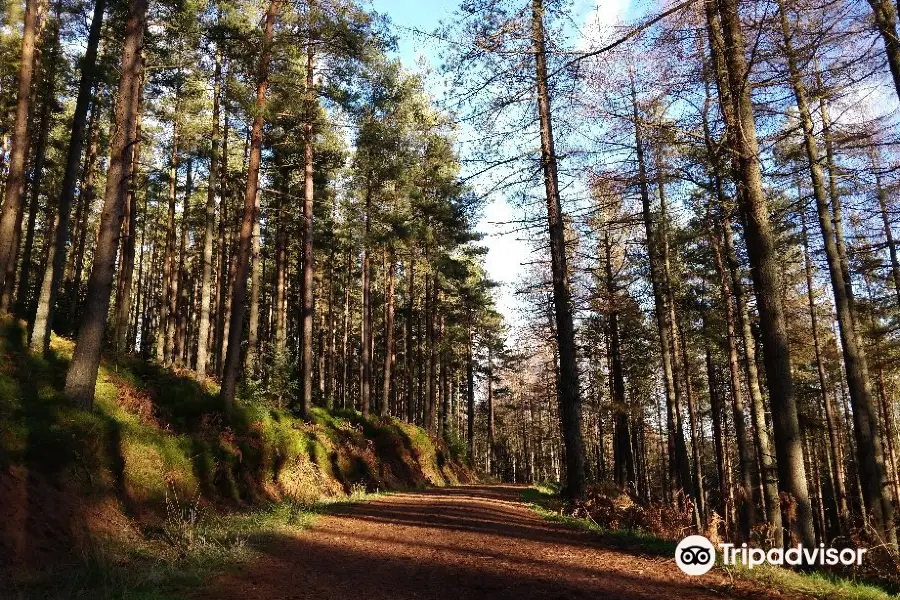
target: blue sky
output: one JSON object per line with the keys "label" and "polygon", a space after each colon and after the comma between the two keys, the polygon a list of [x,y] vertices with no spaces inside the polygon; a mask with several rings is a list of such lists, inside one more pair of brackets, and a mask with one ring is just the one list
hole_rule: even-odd
{"label": "blue sky", "polygon": [[[506,223],[522,217],[502,198],[491,198],[477,229],[485,236],[482,243],[488,248],[486,266],[489,276],[502,285],[497,300],[498,308],[504,315],[508,323],[515,325],[519,322],[518,301],[514,294],[514,285],[524,271],[523,262],[531,261],[529,245],[512,234],[504,233]],[[388,15],[395,26],[394,30],[398,38],[397,55],[408,69],[417,70],[417,61],[424,58],[434,70],[439,67],[437,55],[439,50],[434,41],[411,34],[409,29],[431,32],[440,26],[441,22],[451,20],[458,5],[459,0],[371,0],[371,5],[377,12]],[[593,46],[586,34],[592,24],[611,25],[621,18],[630,17],[631,0],[573,0],[571,13],[575,43],[583,48]]]}

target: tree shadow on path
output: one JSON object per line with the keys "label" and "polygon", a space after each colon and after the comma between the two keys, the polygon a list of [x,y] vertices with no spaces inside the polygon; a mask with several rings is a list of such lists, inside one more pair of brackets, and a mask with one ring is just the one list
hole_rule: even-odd
{"label": "tree shadow on path", "polygon": [[518,502],[522,488],[510,485],[444,489],[391,495],[369,503],[344,506],[321,518],[313,530],[274,539],[261,540],[255,545],[260,555],[231,573],[223,575],[195,595],[201,599],[323,599],[496,599],[515,598],[556,599],[619,598],[627,600],[741,597],[766,598],[766,592],[739,584],[736,588],[720,574],[691,579],[679,572],[672,559],[637,555],[607,548],[597,536],[548,523]]}

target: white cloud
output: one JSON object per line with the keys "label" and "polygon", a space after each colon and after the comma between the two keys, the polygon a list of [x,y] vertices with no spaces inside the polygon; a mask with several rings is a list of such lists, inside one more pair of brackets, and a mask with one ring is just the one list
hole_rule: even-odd
{"label": "white cloud", "polygon": [[514,295],[514,285],[524,271],[522,263],[530,260],[530,249],[527,243],[519,239],[517,233],[511,231],[515,226],[510,222],[517,218],[512,207],[502,198],[496,197],[486,205],[483,217],[477,229],[486,236],[481,243],[489,249],[485,261],[485,267],[489,277],[501,286],[495,297],[497,308],[509,324],[514,325],[519,319],[519,308],[520,300]]}

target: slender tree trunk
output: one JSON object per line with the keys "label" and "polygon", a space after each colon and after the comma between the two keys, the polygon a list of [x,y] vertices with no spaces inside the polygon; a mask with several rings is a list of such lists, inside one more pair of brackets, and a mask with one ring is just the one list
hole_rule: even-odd
{"label": "slender tree trunk", "polygon": [[383,371],[383,390],[379,411],[381,416],[389,416],[389,402],[391,387],[391,374],[392,360],[394,353],[394,310],[395,264],[393,253],[389,259],[388,271],[386,275],[387,281],[385,295],[386,308],[385,321],[385,351]]}
{"label": "slender tree trunk", "polygon": [[217,317],[215,326],[213,348],[215,348],[215,374],[221,376],[225,351],[227,347],[227,318],[230,313],[230,306],[227,302],[230,292],[229,284],[230,280],[228,276],[231,266],[228,233],[228,201],[230,190],[229,186],[231,182],[228,160],[228,136],[229,128],[227,94],[227,88],[223,87],[226,91],[223,95],[222,144],[220,182],[218,245],[219,251],[217,281],[217,296],[215,304]]}
{"label": "slender tree trunk", "polygon": [[159,320],[159,330],[156,342],[156,362],[169,366],[171,359],[173,338],[169,338],[170,331],[174,334],[170,325],[176,309],[174,260],[176,227],[176,207],[180,105],[178,98],[181,90],[176,90],[175,114],[173,123],[172,144],[170,150],[168,174],[168,213],[165,240],[165,250],[163,262],[163,282],[161,293]]}
{"label": "slender tree trunk", "polygon": [[493,357],[493,348],[489,346],[488,350],[487,373],[487,409],[488,413],[487,418],[488,465],[488,473],[493,475],[496,465],[495,419],[494,392]]}
{"label": "slender tree trunk", "polygon": [[408,276],[408,293],[406,317],[406,350],[405,371],[407,390],[407,421],[412,424],[416,422],[415,368],[416,362],[414,358],[415,349],[414,334],[414,312],[415,290],[415,273],[416,259],[415,248],[410,248],[410,254]]}
{"label": "slender tree trunk", "polygon": [[687,402],[692,450],[693,468],[692,472],[694,488],[694,496],[696,504],[696,512],[695,519],[698,519],[697,525],[699,530],[701,525],[705,525],[707,514],[705,495],[703,483],[700,441],[699,426],[700,428],[698,411],[695,404],[691,379],[690,364],[684,336],[684,327],[679,327],[681,339],[682,366],[684,371],[686,396]]}
{"label": "slender tree trunk", "polygon": [[361,411],[364,416],[369,415],[371,388],[371,313],[371,285],[369,267],[369,250],[371,223],[372,183],[370,173],[367,183],[365,199],[365,221],[361,253],[361,335],[360,339],[361,347],[360,393]]}
{"label": "slender tree trunk", "polygon": [[900,261],[897,250],[888,213],[887,202],[887,195],[882,185],[881,176],[881,171],[875,148],[870,146],[869,153],[876,184],[876,194],[879,204],[880,212],[884,228],[885,241],[888,249],[891,262],[891,274],[897,300],[897,307],[900,308]]}
{"label": "slender tree trunk", "polygon": [[[815,543],[796,401],[794,396],[790,362],[790,350],[784,311],[781,301],[781,275],[774,234],[769,218],[768,203],[763,190],[755,121],[747,79],[748,71],[743,37],[736,0],[719,0],[719,11],[725,38],[724,53],[737,127],[734,131],[734,148],[738,170],[740,190],[739,197],[743,205],[746,241],[752,269],[763,338],[765,366],[771,401],[780,489],[792,496],[797,508],[796,518],[792,524],[797,541],[811,547]],[[774,545],[782,545],[783,538],[780,528],[775,532]]]}
{"label": "slender tree trunk", "polygon": [[[672,281],[668,234],[668,221],[663,162],[663,147],[661,141],[656,146],[655,159],[656,177],[660,206],[657,235],[658,251],[662,269],[661,273],[664,295],[668,310],[669,338],[672,344],[671,353],[675,388],[676,406],[680,412],[681,402],[679,396],[685,399],[688,407],[689,419],[688,423],[691,442],[693,462],[691,466],[689,486],[685,490],[693,499],[694,524],[697,530],[701,530],[701,522],[705,514],[705,503],[702,485],[702,475],[700,471],[699,448],[697,447],[696,422],[690,373],[684,346],[683,333],[676,315],[676,301]],[[681,389],[678,375],[680,369],[685,380]]]}
{"label": "slender tree trunk", "polygon": [[116,105],[115,122],[110,141],[111,150],[104,201],[96,250],[89,280],[84,314],[66,379],[65,394],[78,406],[90,409],[93,402],[104,332],[107,321],[116,252],[119,240],[125,195],[130,173],[133,144],[135,140],[139,93],[137,89],[142,81],[142,66],[141,55],[148,5],[147,0],[130,0],[122,56],[118,97]]}
{"label": "slender tree trunk", "polygon": [[[144,208],[141,228],[140,251],[137,262],[138,266],[137,279],[137,287],[135,293],[135,306],[134,315],[130,323],[130,331],[128,335],[128,342],[132,348],[142,353],[143,348],[137,347],[137,341],[139,333],[143,331],[142,319],[145,312],[143,303],[147,300],[144,290],[144,264],[146,231],[148,223],[148,202],[146,195],[143,204]],[[138,126],[137,137],[140,138],[140,129]],[[136,182],[132,177],[132,185]]]}
{"label": "slender tree trunk", "polygon": [[[77,332],[77,324],[80,319],[79,310],[81,287],[88,233],[88,221],[90,216],[95,194],[95,187],[94,180],[98,156],[99,134],[98,128],[100,119],[100,114],[92,114],[92,125],[91,142],[85,163],[79,201],[82,211],[79,219],[76,218],[78,238],[72,258],[72,281],[68,312],[69,330],[73,334]],[[99,97],[95,102],[95,108],[99,102]]]}
{"label": "slender tree trunk", "polygon": [[828,393],[825,368],[819,336],[816,306],[813,288],[812,273],[812,266],[809,256],[805,207],[801,206],[800,212],[802,229],[802,238],[804,254],[804,266],[806,279],[808,300],[814,349],[817,367],[817,372],[822,402],[825,411],[826,423],[828,430],[830,455],[833,471],[830,475],[834,486],[835,511],[839,518],[841,533],[849,524],[849,509],[847,503],[847,493],[841,466],[842,462],[837,431],[838,426],[836,422],[833,408]]}
{"label": "slender tree trunk", "polygon": [[349,360],[348,349],[350,322],[350,305],[352,270],[352,250],[348,247],[346,262],[346,278],[344,288],[344,303],[343,316],[341,360],[342,367],[341,380],[341,408],[345,409],[347,405],[349,370]]}
{"label": "slender tree trunk", "polygon": [[[261,235],[259,217],[254,221],[251,248],[249,322],[248,341],[247,350],[244,361],[244,370],[251,375],[256,374],[258,370],[260,311],[260,301],[261,295],[260,290],[262,279],[262,262],[260,253]],[[254,210],[258,216],[260,214],[261,194],[257,191]]]}
{"label": "slender tree trunk", "polygon": [[[440,430],[444,440],[449,440],[450,418],[450,393],[448,379],[448,364],[447,350],[444,344],[442,344],[439,359],[440,408]],[[445,339],[446,323],[445,315],[441,315],[439,329],[441,341]]]}
{"label": "slender tree trunk", "polygon": [[[435,390],[433,382],[433,374],[435,370],[434,324],[434,289],[436,281],[433,274],[426,274],[425,297],[425,350],[426,356],[424,368],[424,381],[423,416],[425,428],[430,432],[434,432],[434,418]],[[428,253],[426,253],[426,262],[428,262]]]}
{"label": "slender tree trunk", "polygon": [[684,439],[683,427],[680,414],[680,400],[673,366],[670,313],[666,305],[659,247],[659,234],[653,222],[644,154],[644,144],[635,88],[631,87],[632,105],[635,133],[635,146],[638,163],[638,174],[643,217],[650,268],[650,274],[660,346],[660,353],[663,370],[666,398],[669,447],[669,457],[671,465],[670,474],[674,488],[683,490],[688,493],[692,492],[690,465]]}
{"label": "slender tree trunk", "polygon": [[812,119],[809,109],[805,89],[794,53],[790,26],[783,2],[779,0],[780,16],[787,63],[802,128],[805,148],[835,301],[848,386],[853,412],[861,482],[867,510],[874,520],[875,528],[887,543],[896,547],[897,539],[894,524],[893,507],[887,487],[884,459],[880,440],[878,411],[871,396],[871,388],[865,354],[858,335],[852,284],[846,262],[840,220],[839,197],[832,198],[833,214],[829,208]]}
{"label": "slender tree trunk", "polygon": [[473,345],[474,341],[473,320],[472,316],[473,310],[469,308],[467,318],[466,374],[467,392],[467,424],[468,458],[469,464],[474,466],[475,462],[475,399]]}
{"label": "slender tree trunk", "polygon": [[[320,326],[318,330],[318,337],[317,360],[318,366],[317,371],[318,379],[319,397],[324,400],[325,386],[324,380],[325,376],[325,357],[326,335],[325,328]],[[320,400],[320,403],[325,404]]]}
{"label": "slender tree trunk", "polygon": [[183,206],[179,245],[179,259],[176,275],[178,281],[177,286],[178,291],[175,317],[174,338],[174,362],[176,366],[184,368],[188,365],[188,332],[190,316],[190,297],[193,286],[191,277],[187,266],[189,261],[187,254],[188,249],[191,201],[193,194],[193,158],[187,160],[185,192],[183,196]]}
{"label": "slender tree trunk", "polygon": [[[329,410],[333,409],[336,384],[335,379],[336,345],[336,334],[334,304],[335,294],[336,251],[333,245],[330,251],[329,261],[327,322],[328,340],[324,401],[325,407]],[[336,212],[336,208],[333,204],[333,216]]]}
{"label": "slender tree trunk", "polygon": [[235,259],[236,269],[232,290],[232,303],[228,336],[228,345],[223,370],[223,378],[220,395],[226,413],[230,415],[233,409],[240,364],[241,342],[243,331],[243,321],[246,308],[247,274],[253,228],[257,218],[256,211],[263,136],[263,123],[268,83],[268,76],[275,21],[278,5],[277,0],[272,0],[267,9],[257,84],[255,114],[250,135],[250,149],[247,184],[244,201],[244,212],[241,224],[237,256]]}
{"label": "slender tree trunk", "polygon": [[202,256],[202,273],[200,286],[200,310],[198,330],[198,342],[196,372],[197,380],[202,383],[206,378],[209,344],[211,299],[213,267],[213,240],[215,233],[215,209],[218,186],[217,176],[219,156],[219,136],[220,98],[222,77],[221,42],[218,42],[216,51],[213,90],[213,106],[211,140],[209,171]]}
{"label": "slender tree trunk", "polygon": [[[306,74],[307,113],[305,126],[305,160],[303,218],[302,222],[303,238],[303,270],[301,282],[302,304],[301,401],[301,415],[307,416],[312,405],[312,362],[313,358],[312,341],[314,303],[313,287],[314,271],[313,246],[313,210],[314,188],[313,153],[314,133],[313,122],[317,115],[316,96],[314,85],[314,42],[311,22],[308,30]],[[314,8],[314,2],[309,0],[310,15]],[[364,412],[369,408],[364,404]]]}
{"label": "slender tree trunk", "polygon": [[727,526],[732,522],[729,507],[733,504],[732,492],[733,484],[730,468],[728,464],[727,447],[723,425],[725,418],[724,402],[719,391],[718,380],[709,345],[708,338],[706,338],[705,354],[710,401],[711,414],[712,418],[720,501],[719,511]]}
{"label": "slender tree trunk", "polygon": [[[718,274],[722,301],[725,308],[725,318],[728,346],[730,386],[731,391],[736,443],[738,448],[739,466],[741,477],[741,532],[744,540],[749,539],[751,529],[756,522],[756,511],[753,496],[752,469],[753,458],[751,455],[749,439],[746,430],[743,393],[740,376],[739,357],[735,327],[735,318],[730,284],[724,264],[719,236],[710,228],[709,236],[714,253],[716,268]],[[716,187],[721,191],[720,179]]]}
{"label": "slender tree trunk", "polygon": [[[59,31],[61,2],[57,0],[55,22],[52,33],[46,36],[43,46],[50,45],[50,54],[44,62],[45,78],[43,82],[43,91],[38,120],[38,131],[34,154],[30,189],[31,199],[22,256],[16,303],[16,311],[30,321],[34,304],[31,297],[32,256],[34,247],[36,219],[40,206],[40,197],[46,161],[48,136],[52,125],[52,105],[55,101],[56,81],[60,54]],[[49,236],[47,242],[49,247]]]}
{"label": "slender tree trunk", "polygon": [[900,39],[898,39],[897,22],[897,13],[895,7],[890,0],[868,0],[873,12],[874,21],[885,47],[885,53],[897,94],[900,99]]}
{"label": "slender tree trunk", "polygon": [[143,83],[138,86],[138,112],[136,116],[136,130],[129,185],[125,200],[123,231],[121,243],[119,273],[117,280],[114,339],[116,352],[121,354],[127,351],[129,317],[130,313],[135,258],[137,199],[138,182],[141,147],[141,108]]}
{"label": "slender tree trunk", "polygon": [[[69,234],[69,220],[84,146],[88,111],[90,107],[96,75],[96,63],[105,7],[105,0],[97,0],[94,5],[92,20],[88,35],[86,51],[81,60],[81,72],[61,189],[57,206],[58,212],[55,234],[42,281],[36,313],[31,335],[31,348],[33,352],[43,353],[48,349],[58,290],[63,278],[63,271],[66,264]],[[99,103],[94,103],[95,114]]]}
{"label": "slender tree trunk", "polygon": [[567,265],[563,219],[557,172],[557,164],[552,127],[551,104],[546,61],[543,0],[532,0],[532,41],[535,57],[538,110],[541,126],[541,158],[546,192],[557,341],[560,364],[558,390],[563,437],[566,449],[566,493],[572,499],[581,499],[585,492],[585,457],[581,426],[581,406],[576,344],[571,302],[571,293]]}
{"label": "slender tree trunk", "polygon": [[630,408],[627,402],[619,336],[617,290],[613,274],[612,261],[612,248],[608,231],[604,235],[606,290],[609,297],[610,311],[608,316],[609,350],[612,384],[612,410],[615,415],[614,444],[614,470],[616,483],[623,489],[636,491],[636,482],[634,458],[631,446],[630,417]]}
{"label": "slender tree trunk", "polygon": [[[25,181],[25,163],[29,141],[28,124],[32,83],[35,59],[35,43],[39,20],[45,9],[45,0],[26,0],[23,27],[23,33],[17,91],[15,117],[13,126],[5,193],[0,215],[0,289],[6,288],[10,264],[16,260],[16,240],[18,236],[17,223],[21,224],[22,198]],[[8,306],[0,306],[1,311],[8,311]]]}

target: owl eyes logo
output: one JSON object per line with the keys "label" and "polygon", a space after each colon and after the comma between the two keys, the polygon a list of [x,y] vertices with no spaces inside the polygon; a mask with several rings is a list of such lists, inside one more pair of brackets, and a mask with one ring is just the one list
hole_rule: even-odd
{"label": "owl eyes logo", "polygon": [[681,561],[687,565],[695,565],[706,564],[709,560],[709,550],[700,546],[692,546],[682,549],[681,556]]}
{"label": "owl eyes logo", "polygon": [[675,554],[675,561],[679,568],[686,574],[696,576],[704,574],[710,570],[715,562],[715,551],[711,542],[703,536],[697,535],[692,535],[685,538],[678,544]]}

